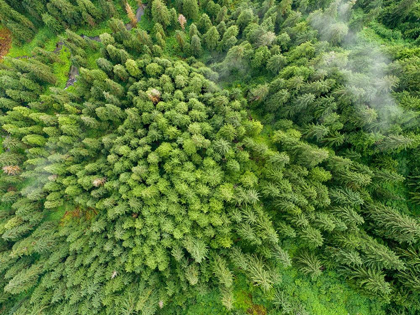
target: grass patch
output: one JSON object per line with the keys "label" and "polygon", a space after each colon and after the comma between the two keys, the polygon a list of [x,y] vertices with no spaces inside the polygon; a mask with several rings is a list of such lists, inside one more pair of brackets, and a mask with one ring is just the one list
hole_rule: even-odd
{"label": "grass patch", "polygon": [[71,54],[69,49],[65,46],[63,46],[59,54],[60,59],[63,63],[54,63],[53,67],[54,73],[56,76],[58,80],[56,86],[60,88],[65,88],[68,78],[69,73],[71,66]]}
{"label": "grass patch", "polygon": [[[152,30],[155,23],[145,14],[144,13],[137,25],[137,28],[144,29],[142,30],[146,30],[149,32]],[[147,10],[148,10],[148,8],[144,9]]]}
{"label": "grass patch", "polygon": [[39,30],[32,41],[21,46],[18,46],[15,42],[12,46],[7,56],[14,58],[19,57],[26,56],[30,56],[35,47],[40,47],[48,51],[54,51],[56,47],[57,42],[59,41],[59,37],[48,28],[44,27]]}
{"label": "grass patch", "polygon": [[175,38],[175,37],[170,36],[172,37],[167,37],[165,41],[165,46],[164,55],[173,55],[181,57],[181,56],[185,54],[179,50],[178,44]]}
{"label": "grass patch", "polygon": [[106,20],[97,25],[94,28],[90,27],[80,28],[75,32],[79,35],[84,35],[89,37],[93,37],[98,36],[104,33],[110,33],[112,32],[108,25],[108,20]]}
{"label": "grass patch", "polygon": [[103,56],[99,50],[95,52],[91,51],[88,55],[87,62],[87,68],[90,69],[98,69],[98,67],[96,61],[98,59]]}

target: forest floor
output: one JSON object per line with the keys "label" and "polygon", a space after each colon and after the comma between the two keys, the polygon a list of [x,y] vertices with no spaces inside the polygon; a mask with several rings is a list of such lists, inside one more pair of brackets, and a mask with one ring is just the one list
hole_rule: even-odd
{"label": "forest floor", "polygon": [[11,48],[12,40],[11,32],[7,29],[1,26],[0,27],[0,59],[7,54],[10,48]]}

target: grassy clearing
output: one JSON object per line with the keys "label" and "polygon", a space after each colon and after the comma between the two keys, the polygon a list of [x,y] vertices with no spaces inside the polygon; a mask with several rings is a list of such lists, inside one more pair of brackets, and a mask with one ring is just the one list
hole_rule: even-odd
{"label": "grassy clearing", "polygon": [[165,42],[166,42],[164,53],[166,55],[172,55],[179,56],[185,55],[179,50],[178,45],[178,44],[175,38],[173,37],[168,37]]}
{"label": "grassy clearing", "polygon": [[95,52],[93,51],[92,51],[88,53],[87,63],[87,67],[90,69],[98,69],[98,67],[96,61],[96,60],[102,56],[100,51],[99,50]]}
{"label": "grassy clearing", "polygon": [[24,56],[30,56],[34,48],[40,47],[48,51],[54,51],[56,47],[57,42],[59,42],[59,37],[48,28],[44,27],[39,30],[32,41],[21,46],[16,45],[18,44],[13,44],[7,56],[14,58]]}
{"label": "grassy clearing", "polygon": [[53,67],[54,73],[56,76],[58,80],[56,86],[60,88],[64,88],[68,79],[68,75],[71,67],[71,54],[68,48],[64,46],[63,47],[60,52],[59,56],[62,63],[54,63]]}

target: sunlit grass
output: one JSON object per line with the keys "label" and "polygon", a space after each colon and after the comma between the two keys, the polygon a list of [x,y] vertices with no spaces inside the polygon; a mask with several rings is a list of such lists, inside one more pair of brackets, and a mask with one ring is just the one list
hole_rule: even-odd
{"label": "sunlit grass", "polygon": [[56,45],[59,41],[59,37],[48,28],[45,27],[40,29],[31,42],[20,46],[14,43],[7,56],[14,58],[18,57],[27,56],[31,56],[32,51],[37,47],[40,47],[48,51],[55,51]]}
{"label": "sunlit grass", "polygon": [[68,79],[68,75],[71,67],[71,54],[68,48],[64,46],[63,46],[60,52],[59,56],[62,63],[54,63],[53,67],[54,71],[54,73],[56,76],[58,80],[56,86],[62,88],[64,88]]}
{"label": "sunlit grass", "polygon": [[86,27],[80,28],[75,32],[79,35],[83,35],[91,37],[99,36],[100,34],[107,33],[111,33],[111,30],[108,25],[108,20],[106,20],[104,21],[92,28],[93,27]]}

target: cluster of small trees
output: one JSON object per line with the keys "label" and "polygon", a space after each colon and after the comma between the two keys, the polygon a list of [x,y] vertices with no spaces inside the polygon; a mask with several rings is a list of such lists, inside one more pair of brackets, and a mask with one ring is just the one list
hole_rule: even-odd
{"label": "cluster of small trees", "polygon": [[23,42],[26,41],[30,41],[33,37],[35,35],[36,29],[35,25],[24,15],[20,13],[3,0],[0,0],[0,19],[1,23],[11,31],[16,39]]}
{"label": "cluster of small trees", "polygon": [[[0,155],[1,176],[0,254],[1,298],[15,314],[34,312],[49,314],[152,314],[168,304],[184,305],[188,299],[217,286],[223,305],[232,310],[234,279],[240,273],[281,307],[282,294],[273,294],[280,280],[280,269],[294,264],[301,272],[315,280],[325,269],[337,271],[363,292],[390,305],[389,312],[419,311],[420,281],[420,221],[411,214],[418,210],[420,169],[418,165],[419,125],[416,119],[419,109],[418,58],[414,49],[395,53],[389,66],[381,51],[365,46],[345,50],[339,46],[349,40],[348,31],[358,29],[350,8],[355,3],[292,1],[246,3],[246,7],[235,7],[228,1],[202,1],[199,6],[196,0],[175,1],[170,9],[162,0],[153,0],[145,12],[155,23],[150,33],[137,27],[129,31],[121,20],[110,19],[111,34],[101,34],[99,43],[84,38],[67,29],[65,44],[72,52],[72,62],[81,71],[76,85],[69,90],[45,89],[57,81],[49,65],[59,61],[54,54],[38,48],[30,60],[7,59],[0,67],[0,104],[4,151]],[[94,21],[108,14],[85,0],[73,2],[52,0],[46,6],[49,15],[64,28]],[[36,3],[7,1],[6,22],[26,18],[18,10],[38,7]],[[101,56],[89,70],[87,51],[99,48]],[[243,90],[237,88],[221,89],[215,82],[245,84]],[[167,44],[184,57],[185,61],[168,55]],[[196,59],[212,55],[211,68]],[[295,243],[292,258],[285,249],[289,242]],[[56,10],[61,5],[71,5],[75,10]],[[98,1],[112,10],[113,1]],[[254,113],[269,127],[266,133]]]}
{"label": "cluster of small trees", "polygon": [[110,0],[100,0],[96,1],[86,0],[52,0],[48,1],[42,0],[32,0],[28,1],[14,0],[0,0],[0,22],[11,31],[16,43],[24,43],[30,41],[35,34],[38,28],[45,26],[57,34],[63,33],[66,29],[87,26],[93,27],[99,22],[114,16],[118,16],[118,12],[116,8],[116,4]]}

